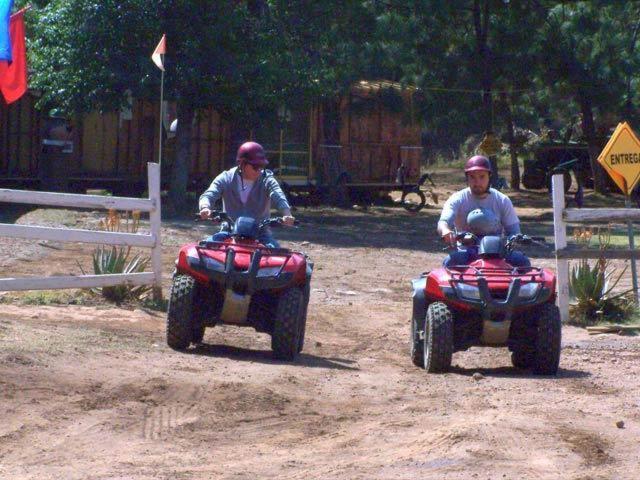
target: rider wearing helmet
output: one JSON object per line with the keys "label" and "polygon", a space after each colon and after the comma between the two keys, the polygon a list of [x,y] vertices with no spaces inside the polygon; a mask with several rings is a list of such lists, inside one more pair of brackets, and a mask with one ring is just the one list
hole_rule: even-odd
{"label": "rider wearing helmet", "polygon": [[[455,193],[446,201],[438,223],[437,230],[443,241],[452,246],[456,246],[455,232],[472,232],[479,236],[492,235],[505,235],[510,236],[520,233],[520,223],[510,199],[502,193],[490,187],[491,164],[487,157],[477,155],[468,159],[464,169],[468,187]],[[445,259],[444,265],[466,265],[474,260],[477,254],[474,249],[460,248]],[[515,266],[531,266],[528,258],[520,252],[512,251],[507,256],[506,261]]]}
{"label": "rider wearing helmet", "polygon": [[[264,149],[261,145],[255,142],[246,142],[239,147],[236,157],[237,166],[223,172],[216,177],[206,191],[199,198],[199,208],[201,219],[210,218],[212,206],[217,200],[222,199],[223,209],[232,220],[245,216],[253,218],[258,222],[270,217],[271,201],[275,204],[276,209],[280,212],[286,225],[293,225],[295,220],[291,213],[290,206],[281,188],[270,170],[264,169],[268,164]],[[273,237],[270,231],[267,227],[262,232],[259,241],[267,246],[278,247],[278,243]],[[221,241],[229,235],[225,232],[220,232],[212,236],[212,240]]]}

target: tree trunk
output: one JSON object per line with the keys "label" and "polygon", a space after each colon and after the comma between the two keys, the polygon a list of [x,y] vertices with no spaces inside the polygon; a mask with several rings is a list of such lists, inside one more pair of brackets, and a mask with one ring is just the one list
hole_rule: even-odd
{"label": "tree trunk", "polygon": [[[172,208],[176,211],[186,210],[187,206],[187,189],[191,160],[192,123],[195,113],[194,106],[189,102],[182,101],[178,103],[177,111],[178,125],[176,133],[176,151],[171,173],[169,198]],[[191,206],[192,211],[197,206]]]}
{"label": "tree trunk", "polygon": [[506,94],[502,93],[502,98],[504,119],[507,129],[507,140],[509,144],[509,149],[511,160],[511,188],[516,191],[520,191],[520,172],[518,163],[517,150],[515,143],[515,139],[513,121],[510,102]]}
{"label": "tree trunk", "polygon": [[[482,115],[480,120],[480,124],[484,135],[493,134],[493,95],[492,91],[493,81],[492,61],[491,54],[488,44],[488,34],[490,14],[490,9],[489,0],[474,0],[473,11],[473,19],[476,38],[476,51],[481,76],[482,102]],[[494,155],[489,157],[492,169],[491,178],[491,185],[495,187],[499,177],[498,172],[497,157]]]}
{"label": "tree trunk", "polygon": [[583,134],[587,142],[591,168],[594,181],[594,190],[599,193],[603,194],[607,193],[604,184],[603,170],[597,161],[601,149],[597,139],[593,116],[592,103],[591,99],[587,93],[583,91],[578,91],[577,95],[577,99],[581,109],[582,117],[582,126]]}

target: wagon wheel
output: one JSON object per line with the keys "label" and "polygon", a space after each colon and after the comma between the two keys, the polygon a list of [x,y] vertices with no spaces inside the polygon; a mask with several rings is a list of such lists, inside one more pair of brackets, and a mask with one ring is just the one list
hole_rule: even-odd
{"label": "wagon wheel", "polygon": [[402,195],[401,201],[402,206],[408,211],[412,213],[417,213],[425,206],[426,202],[426,198],[423,192],[419,188],[415,188],[417,189],[405,190]]}

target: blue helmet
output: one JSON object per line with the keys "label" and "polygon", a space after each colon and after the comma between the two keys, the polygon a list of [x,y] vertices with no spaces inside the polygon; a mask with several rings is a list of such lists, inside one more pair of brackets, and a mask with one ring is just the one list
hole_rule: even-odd
{"label": "blue helmet", "polygon": [[502,230],[502,226],[499,219],[492,210],[485,208],[476,208],[468,213],[466,221],[470,232],[479,236],[494,235],[499,234]]}

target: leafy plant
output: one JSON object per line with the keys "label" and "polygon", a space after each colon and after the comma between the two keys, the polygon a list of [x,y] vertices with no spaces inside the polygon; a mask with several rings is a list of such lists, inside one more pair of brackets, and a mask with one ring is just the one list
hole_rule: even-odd
{"label": "leafy plant", "polygon": [[[109,274],[120,274],[139,273],[145,271],[151,258],[140,253],[132,253],[131,247],[121,247],[102,245],[94,250],[92,257],[94,273],[98,275]],[[124,221],[116,210],[109,210],[106,219],[101,220],[99,224],[100,229],[113,232],[137,233],[140,223],[140,211],[126,212]],[[135,286],[125,283],[120,285],[96,288],[105,299],[118,303],[128,299],[140,300],[146,297],[151,290],[151,285],[143,285]]]}
{"label": "leafy plant", "polygon": [[[618,275],[615,269],[602,253],[595,265],[591,266],[587,259],[580,260],[578,264],[572,267],[569,282],[570,294],[575,300],[572,309],[572,316],[576,324],[585,326],[595,324],[602,320],[623,320],[631,315],[635,309],[635,305],[629,298],[630,290],[612,293],[627,270],[626,266]],[[593,236],[593,232],[589,228],[574,230],[574,237],[576,243],[588,246]],[[610,246],[611,230],[609,226],[606,231],[598,228],[598,239],[601,253]]]}

